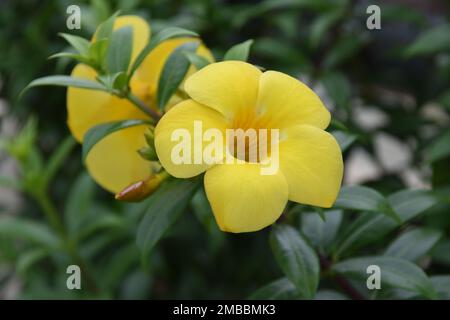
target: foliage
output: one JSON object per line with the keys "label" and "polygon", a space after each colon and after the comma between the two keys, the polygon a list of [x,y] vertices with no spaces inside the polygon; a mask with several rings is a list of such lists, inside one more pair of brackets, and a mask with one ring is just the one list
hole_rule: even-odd
{"label": "foliage", "polygon": [[[123,299],[168,298],[337,299],[450,299],[450,257],[450,137],[449,133],[450,91],[449,5],[444,1],[436,1],[437,10],[429,3],[419,7],[381,3],[382,30],[367,30],[365,1],[338,0],[250,1],[170,1],[170,5],[157,1],[83,1],[82,30],[74,32],[65,30],[66,8],[71,1],[6,1],[0,5],[0,43],[9,45],[0,51],[1,103],[11,106],[7,113],[0,110],[0,195],[11,189],[20,197],[21,207],[12,209],[2,204],[6,197],[0,197],[0,271],[0,297],[6,296],[9,283],[19,282],[18,298],[118,298]],[[196,180],[168,180],[149,198],[139,203],[119,203],[97,186],[85,172],[82,159],[94,144],[113,131],[142,123],[133,121],[107,124],[92,129],[82,149],[67,135],[64,90],[43,85],[75,86],[106,91],[119,97],[134,99],[127,91],[128,81],[143,59],[159,42],[175,37],[199,35],[218,59],[246,60],[270,70],[279,70],[300,78],[321,94],[334,119],[329,129],[342,146],[347,171],[357,152],[367,153],[378,168],[377,175],[342,188],[334,207],[326,210],[291,203],[277,224],[258,233],[237,235],[220,232],[217,226],[200,182]],[[193,53],[195,44],[191,43],[173,53],[160,78],[159,107],[164,106],[175,91],[191,64],[201,68],[211,62]],[[112,33],[108,18],[119,10],[123,14],[139,14],[151,22],[153,38],[136,61],[130,65],[129,34],[127,27]],[[412,152],[409,161],[393,169],[380,155],[379,140],[381,133],[394,138]],[[104,76],[94,82],[77,80],[67,76],[75,59],[104,71]],[[77,263],[83,270],[83,290],[66,290],[66,267]],[[366,289],[367,265],[378,264],[382,270],[382,289],[375,292]],[[375,127],[357,117],[374,109],[383,114],[384,121]],[[105,20],[96,45],[86,41],[98,25]],[[5,165],[12,158],[17,166],[16,175],[5,175]],[[23,124],[16,134],[7,134],[7,124],[16,121]],[[422,181],[420,189],[414,188],[408,178],[413,171]],[[18,98],[26,85],[39,86]]]}

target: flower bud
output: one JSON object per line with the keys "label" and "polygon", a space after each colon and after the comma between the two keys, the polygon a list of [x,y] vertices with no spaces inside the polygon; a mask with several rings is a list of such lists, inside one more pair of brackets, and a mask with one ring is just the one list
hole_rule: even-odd
{"label": "flower bud", "polygon": [[160,174],[152,175],[146,180],[142,180],[131,184],[115,195],[115,199],[120,201],[131,202],[137,202],[142,200],[146,198],[155,192],[161,183],[167,176],[164,172]]}

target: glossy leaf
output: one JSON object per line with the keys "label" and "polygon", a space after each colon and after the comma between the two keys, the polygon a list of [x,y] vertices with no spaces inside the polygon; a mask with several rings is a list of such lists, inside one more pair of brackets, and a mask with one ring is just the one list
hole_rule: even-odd
{"label": "glossy leaf", "polygon": [[389,245],[384,254],[388,256],[391,256],[411,261],[416,261],[422,257],[430,251],[439,240],[443,234],[440,232],[435,230],[422,228],[418,228],[406,232],[402,234]]}
{"label": "glossy leaf", "polygon": [[254,41],[252,40],[247,40],[230,48],[225,54],[223,60],[232,60],[247,61],[249,56],[250,48]]}
{"label": "glossy leaf", "polygon": [[186,75],[190,65],[189,61],[185,55],[185,52],[195,52],[199,44],[195,42],[190,42],[181,45],[174,50],[166,61],[160,76],[157,91],[157,99],[160,110],[163,110],[166,105],[172,96],[176,91]]}
{"label": "glossy leaf", "polygon": [[288,279],[296,286],[301,297],[311,299],[314,297],[318,286],[320,269],[318,258],[313,250],[296,230],[292,227],[284,225],[285,226],[275,226],[272,231],[270,239],[272,250],[275,256],[276,260]]}
{"label": "glossy leaf", "polygon": [[171,179],[160,186],[158,190],[147,200],[147,208],[144,216],[139,226],[137,233],[137,243],[143,255],[147,255],[170,227],[177,219],[189,203],[191,197],[199,185],[199,179]]}
{"label": "glossy leaf", "polygon": [[137,120],[127,120],[111,122],[95,126],[90,129],[85,135],[83,140],[82,153],[82,158],[84,162],[89,152],[93,147],[97,143],[108,135],[119,130],[135,126],[148,124],[150,123],[146,120],[135,119]]}
{"label": "glossy leaf", "polygon": [[158,45],[162,42],[169,39],[184,37],[198,37],[197,33],[185,29],[174,27],[164,29],[150,39],[150,41],[139,54],[133,64],[130,70],[129,74],[132,75],[142,63],[149,53]]}
{"label": "glossy leaf", "polygon": [[297,298],[298,294],[296,288],[289,279],[285,278],[281,278],[266,285],[259,289],[250,296],[249,299],[256,300],[286,300],[293,299]]}
{"label": "glossy leaf", "polygon": [[409,291],[416,292],[430,299],[436,298],[436,293],[430,280],[424,272],[417,266],[409,261],[392,257],[375,256],[371,257],[364,257],[349,259],[338,263],[333,266],[332,270],[339,273],[350,276],[354,276],[363,280],[366,281],[368,275],[367,270],[368,266],[375,265],[379,267],[381,271],[381,289],[385,286],[392,287]]}
{"label": "glossy leaf", "polygon": [[117,30],[112,33],[106,55],[107,67],[108,72],[112,74],[127,71],[130,61],[132,52],[133,40],[133,30],[131,26],[127,26],[121,28]]}

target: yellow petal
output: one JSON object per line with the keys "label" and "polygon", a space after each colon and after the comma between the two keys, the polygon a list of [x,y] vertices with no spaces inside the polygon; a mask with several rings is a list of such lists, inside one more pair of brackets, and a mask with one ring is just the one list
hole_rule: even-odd
{"label": "yellow petal", "polygon": [[261,168],[259,164],[255,163],[247,163],[243,164],[226,164],[218,165],[210,169],[206,172],[204,182],[206,194],[211,206],[217,222],[221,230],[235,233],[256,231],[268,226],[276,221],[282,213],[288,199],[288,186],[285,178],[280,171],[273,175],[261,175]]}
{"label": "yellow petal", "polygon": [[281,141],[279,148],[280,162],[280,168],[287,180],[289,187],[289,200],[305,204],[323,207],[331,207],[337,197],[341,184],[343,173],[343,163],[341,151],[337,142],[333,136],[327,132],[312,126],[306,125],[292,127],[282,133],[285,140]]}
{"label": "yellow petal", "polygon": [[[72,133],[77,140],[81,142],[85,133],[91,128],[99,124],[118,120],[135,119],[148,119],[148,116],[126,100],[115,97],[107,93],[98,91],[69,87],[67,91],[68,125]],[[72,72],[71,76],[95,81],[96,73],[92,68],[82,64],[78,64]]]}
{"label": "yellow petal", "polygon": [[147,179],[150,174],[150,163],[139,156],[137,151],[146,145],[144,133],[148,127],[144,125],[124,129],[113,133],[107,136],[95,145],[87,156],[86,163],[87,168],[90,174],[98,184],[110,192],[117,193],[134,182]]}
{"label": "yellow petal", "polygon": [[330,114],[317,95],[308,87],[297,79],[282,73],[274,71],[267,71],[260,77],[258,98],[257,103],[258,112],[270,128],[285,128],[295,125],[308,124],[319,128],[324,129],[329,125],[330,119]]}
{"label": "yellow petal", "polygon": [[252,65],[244,62],[236,61],[225,61],[208,65],[191,76],[185,82],[184,89],[194,100],[213,108],[223,114],[227,119],[231,119],[236,116],[249,112],[249,109],[254,110],[258,91],[259,79],[261,71]]}
{"label": "yellow petal", "polygon": [[[192,42],[199,42],[200,40],[196,38],[175,38],[163,42],[153,49],[149,55],[145,59],[136,73],[136,75],[140,80],[153,86],[156,90],[161,72],[166,61],[172,52],[179,46],[185,43]],[[200,44],[197,50],[197,54],[201,55],[210,61],[215,61],[210,51],[204,45]],[[191,66],[186,76],[187,77],[196,71],[195,67]]]}
{"label": "yellow petal", "polygon": [[[206,158],[199,159],[201,163],[195,163],[195,153],[197,149],[198,155],[203,155],[206,148],[216,140],[202,143],[202,134],[197,136],[194,132],[194,126],[201,124],[201,129],[205,135],[208,129],[212,128],[216,129],[221,134],[222,140],[222,149],[225,150],[224,143],[225,143],[224,134],[226,125],[225,120],[221,114],[214,110],[189,99],[182,102],[170,109],[162,118],[158,123],[155,129],[155,145],[158,157],[162,165],[170,175],[180,178],[187,178],[195,176],[203,172],[208,168],[212,166],[215,162],[205,162]],[[182,162],[175,159],[174,154],[177,158],[179,155],[186,156],[186,161]],[[184,152],[180,151],[180,147],[185,140],[187,147]],[[184,138],[178,134],[185,134]],[[221,160],[222,156],[217,155]]]}
{"label": "yellow petal", "polygon": [[[133,61],[141,51],[147,44],[149,40],[151,32],[150,27],[146,21],[138,16],[132,15],[126,15],[124,16],[120,16],[116,18],[114,24],[113,29],[116,30],[122,27],[131,26],[133,30],[133,42],[132,57],[131,61]],[[96,38],[96,34],[93,35],[93,42]]]}

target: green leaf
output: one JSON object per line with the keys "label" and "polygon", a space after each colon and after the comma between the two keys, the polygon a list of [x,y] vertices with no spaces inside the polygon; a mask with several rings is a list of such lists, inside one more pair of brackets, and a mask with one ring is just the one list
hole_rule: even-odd
{"label": "green leaf", "polygon": [[199,70],[211,63],[208,59],[195,53],[196,52],[184,52],[185,55],[192,65],[194,65],[197,70]]}
{"label": "green leaf", "polygon": [[81,55],[69,52],[61,52],[52,55],[48,57],[48,59],[63,58],[76,60],[78,62],[83,63],[89,65],[91,65],[91,61],[87,58]]}
{"label": "green leaf", "polygon": [[60,244],[58,237],[44,224],[26,219],[16,218],[8,218],[6,219],[0,219],[0,236],[2,236],[13,239],[21,239],[29,241],[36,244],[51,248],[59,248]]}
{"label": "green leaf", "polygon": [[309,240],[313,247],[318,248],[325,251],[333,244],[342,220],[343,215],[341,210],[328,210],[324,212],[324,220],[320,217],[318,213],[312,212],[306,212],[302,214],[301,219],[301,230],[304,235]]}
{"label": "green leaf", "polygon": [[345,11],[343,10],[331,10],[330,12],[320,15],[316,18],[311,26],[310,34],[309,39],[311,47],[315,48],[319,45],[327,31],[340,19]]}
{"label": "green leaf", "polygon": [[71,188],[67,198],[65,208],[64,215],[64,219],[68,229],[70,235],[73,236],[78,232],[82,223],[88,212],[88,210],[92,205],[95,189],[95,184],[87,173],[83,172],[78,177],[75,181]]}
{"label": "green leaf", "polygon": [[350,34],[341,39],[332,49],[325,59],[323,63],[324,68],[331,70],[335,68],[339,65],[349,60],[357,54],[361,50],[363,46],[367,44],[370,38],[364,33],[360,33],[358,34]]}
{"label": "green leaf", "polygon": [[119,12],[116,12],[110,17],[106,20],[100,24],[95,35],[96,39],[97,40],[101,40],[110,37],[113,31],[114,24],[115,20],[119,14]]}
{"label": "green leaf", "polygon": [[180,28],[174,27],[172,28],[168,28],[161,31],[156,35],[151,37],[150,41],[139,54],[135,60],[129,72],[129,77],[131,77],[147,56],[151,51],[163,41],[175,38],[184,37],[198,37],[198,34],[192,31]]}
{"label": "green leaf", "polygon": [[200,180],[184,179],[170,179],[161,185],[159,188],[148,200],[146,212],[138,228],[137,237],[137,245],[141,250],[143,255],[147,255],[168,229],[177,219],[189,203],[191,197],[198,186]]}
{"label": "green leaf", "polygon": [[287,278],[281,278],[266,285],[259,289],[250,296],[249,299],[254,300],[286,300],[297,299],[298,295],[296,288]]}
{"label": "green leaf", "polygon": [[[374,214],[373,212],[364,212],[344,231],[338,241],[338,245],[335,254],[338,256],[344,253],[348,253],[366,245],[374,242],[383,237],[393,230],[398,227],[398,223],[385,215]],[[427,191],[419,190],[404,190],[387,197],[391,206],[401,219],[403,223],[414,218],[436,204],[439,200]]]}
{"label": "green leaf", "polygon": [[450,24],[444,24],[426,31],[419,36],[411,45],[406,48],[405,54],[409,57],[421,55],[428,55],[433,54],[444,51],[450,51]]}
{"label": "green leaf", "polygon": [[344,295],[339,292],[332,290],[319,290],[316,295],[314,299],[317,300],[348,300],[348,298]]}
{"label": "green leaf", "polygon": [[331,98],[336,104],[340,108],[345,110],[349,108],[349,103],[351,95],[351,86],[347,78],[341,73],[335,72],[329,73],[322,77],[322,82]]}
{"label": "green leaf", "polygon": [[428,160],[430,162],[435,162],[450,156],[450,130],[446,130],[442,135],[433,141],[426,151]]}
{"label": "green leaf", "polygon": [[49,251],[48,249],[40,248],[36,248],[21,254],[17,262],[16,267],[17,272],[22,275],[26,274],[29,269],[36,263],[40,260],[44,258],[49,255]]}
{"label": "green leaf", "polygon": [[115,90],[123,90],[126,88],[127,82],[127,75],[123,70],[122,72],[118,72],[113,74],[110,74],[102,75],[98,77],[98,81],[102,83],[108,90],[108,91],[112,92]]}
{"label": "green leaf", "polygon": [[400,258],[414,262],[428,253],[434,246],[438,242],[442,235],[440,231],[430,229],[422,228],[418,228],[413,230],[410,230],[402,234],[389,245],[384,254],[384,255],[389,256]]}
{"label": "green leaf", "polygon": [[68,136],[58,147],[53,153],[49,159],[48,158],[47,164],[44,170],[43,177],[43,182],[44,186],[47,186],[64,163],[68,156],[75,146],[77,142],[72,136]]}
{"label": "green leaf", "polygon": [[134,119],[130,120],[123,120],[102,124],[91,128],[85,135],[83,140],[82,153],[82,158],[84,162],[89,152],[93,147],[96,144],[101,140],[110,134],[117,131],[125,129],[130,127],[149,124],[147,120]]}
{"label": "green leaf", "polygon": [[126,26],[121,28],[120,28],[112,33],[106,55],[107,67],[108,72],[112,74],[128,70],[129,63],[131,58],[133,42],[133,30],[131,26]]}
{"label": "green leaf", "polygon": [[296,286],[299,293],[303,298],[312,299],[315,295],[318,286],[320,269],[318,259],[314,251],[305,241],[295,229],[289,226],[275,226],[272,231],[270,239],[272,250],[279,265],[289,280]]}
{"label": "green leaf", "polygon": [[348,133],[343,131],[337,130],[331,132],[331,133],[335,138],[338,142],[342,152],[346,151],[350,145],[351,145],[356,141],[357,137],[356,135]]}
{"label": "green leaf", "polygon": [[224,242],[225,238],[225,233],[219,229],[215,220],[214,215],[203,188],[199,188],[199,189],[192,198],[191,205],[192,209],[194,213],[197,218],[205,228],[209,235],[209,239],[208,243],[213,252],[217,252]]}
{"label": "green leaf", "polygon": [[437,292],[439,299],[446,300],[450,300],[450,275],[442,275],[438,276],[434,276],[430,277],[430,279],[436,292]]}
{"label": "green leaf", "polygon": [[334,205],[337,208],[357,210],[366,211],[381,212],[394,219],[399,223],[402,223],[400,218],[390,205],[386,198],[375,190],[367,187],[359,186],[346,186],[341,188],[339,195]]}
{"label": "green leaf", "polygon": [[51,85],[55,86],[74,87],[86,89],[96,90],[103,91],[108,91],[104,86],[97,82],[79,78],[62,75],[55,75],[53,76],[48,76],[40,78],[34,80],[24,88],[20,94],[20,96],[24,96],[22,95],[31,88],[39,86],[47,86]]}
{"label": "green leaf", "polygon": [[368,276],[367,271],[367,267],[371,265],[376,265],[380,267],[381,273],[381,286],[387,286],[419,293],[425,297],[432,299],[436,298],[436,293],[430,280],[424,272],[416,265],[408,261],[392,257],[373,256],[369,257],[365,257],[355,258],[343,261],[336,264],[332,267],[332,270],[339,273],[350,276],[354,276],[365,281]]}
{"label": "green leaf", "polygon": [[81,56],[86,56],[88,53],[90,42],[87,40],[81,37],[74,35],[63,33],[59,33],[59,35],[65,39]]}
{"label": "green leaf", "polygon": [[228,50],[225,54],[223,60],[230,60],[247,61],[249,56],[250,48],[254,41],[250,39],[239,44],[235,45]]}
{"label": "green leaf", "polygon": [[162,111],[181,83],[186,75],[190,65],[189,60],[185,57],[185,52],[195,52],[199,44],[195,42],[190,42],[178,46],[170,55],[165,63],[160,75],[157,91],[158,108]]}
{"label": "green leaf", "polygon": [[106,69],[106,56],[108,49],[110,40],[108,39],[101,39],[91,44],[89,51],[88,57],[94,62],[96,68]]}

